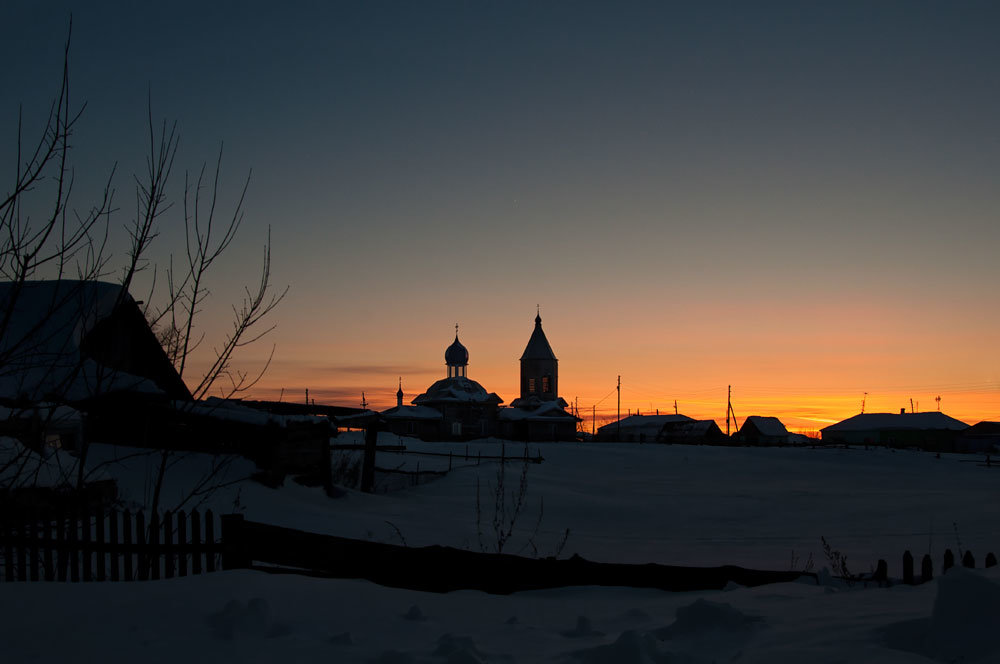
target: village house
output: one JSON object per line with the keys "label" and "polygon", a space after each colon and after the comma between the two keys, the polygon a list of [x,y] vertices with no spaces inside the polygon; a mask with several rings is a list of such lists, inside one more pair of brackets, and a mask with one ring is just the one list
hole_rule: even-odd
{"label": "village house", "polygon": [[955,449],[959,433],[970,428],[967,424],[939,412],[906,413],[902,408],[899,414],[887,413],[869,413],[857,415],[822,429],[821,434],[823,443],[879,445],[893,447],[908,447],[912,446],[935,451],[951,451]]}
{"label": "village house", "polygon": [[777,417],[753,416],[748,416],[734,437],[735,442],[747,445],[783,445],[788,444],[790,435],[783,423]]}

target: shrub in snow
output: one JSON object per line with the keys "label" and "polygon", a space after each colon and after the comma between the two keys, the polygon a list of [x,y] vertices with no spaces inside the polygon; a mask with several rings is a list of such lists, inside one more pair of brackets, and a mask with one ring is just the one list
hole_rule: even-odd
{"label": "shrub in snow", "polygon": [[576,638],[602,635],[604,633],[602,632],[594,630],[588,617],[584,616],[578,616],[576,625],[573,629],[561,632],[563,636],[571,638]]}
{"label": "shrub in snow", "polygon": [[762,622],[760,618],[744,614],[727,603],[718,603],[699,599],[690,605],[678,608],[676,614],[676,619],[674,623],[655,632],[656,636],[662,639],[670,639],[688,636],[695,636],[712,631],[721,631],[732,632],[749,630],[757,623]]}
{"label": "shrub in snow", "polygon": [[660,652],[656,639],[649,634],[641,634],[631,629],[622,633],[614,643],[599,646],[571,653],[572,658],[586,664],[672,664],[676,662],[692,662],[697,661],[687,657],[679,658],[665,652]]}
{"label": "shrub in snow", "polygon": [[451,634],[444,634],[439,638],[437,647],[432,654],[439,657],[446,657],[449,663],[453,662],[456,664],[467,662],[479,662],[485,660],[485,655],[476,646],[472,639],[468,637],[455,636]]}
{"label": "shrub in snow", "polygon": [[270,607],[267,601],[262,598],[255,598],[250,600],[245,604],[238,600],[231,600],[218,612],[209,616],[208,623],[212,630],[215,637],[225,639],[232,639],[239,635],[243,636],[270,637],[282,636],[290,633],[290,629],[287,625],[272,622]]}
{"label": "shrub in snow", "polygon": [[403,619],[414,621],[424,621],[427,619],[420,608],[416,605],[412,605],[405,614],[402,615]]}

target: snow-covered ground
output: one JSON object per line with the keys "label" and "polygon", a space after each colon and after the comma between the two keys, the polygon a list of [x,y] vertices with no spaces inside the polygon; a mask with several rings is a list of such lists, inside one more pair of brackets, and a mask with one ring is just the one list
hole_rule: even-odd
{"label": "snow-covered ground", "polygon": [[[541,661],[624,662],[855,662],[1000,661],[994,630],[1000,623],[1000,576],[994,571],[955,570],[925,586],[881,589],[798,583],[694,593],[591,587],[520,593],[504,597],[469,591],[438,595],[385,588],[363,581],[318,579],[240,571],[165,581],[125,584],[0,584],[0,632],[6,661],[57,661],[81,653],[86,661],[177,660],[405,662]],[[980,566],[987,550],[1000,551],[999,470],[967,462],[973,457],[857,449],[738,448],[561,443],[529,446],[546,461],[528,466],[526,503],[506,552],[532,554],[531,538],[540,556],[552,554],[570,529],[562,555],[577,553],[594,560],[705,565],[734,564],[765,569],[803,568],[811,555],[816,569],[827,566],[819,537],[846,554],[852,571],[868,572],[879,558],[888,559],[890,576],[899,576],[902,551],[931,552],[938,570],[944,548],[973,550]],[[315,531],[417,546],[436,543],[476,549],[495,549],[492,526],[498,463],[465,459],[465,446],[406,441],[409,450],[453,451],[451,473],[440,479],[398,491],[368,495],[349,490],[337,500],[288,480],[279,490],[241,481],[211,495],[206,504],[219,513],[238,509],[252,520]],[[155,459],[142,455],[111,464],[114,448],[96,446],[87,462],[119,480],[124,500],[145,503]],[[207,457],[182,458],[170,471],[162,505],[172,508],[211,464]],[[378,466],[447,469],[449,458],[381,453]],[[225,482],[247,475],[253,469],[241,461],[225,469]],[[522,466],[507,464],[507,491],[516,491]],[[470,454],[499,454],[500,443],[470,444]],[[507,444],[506,454],[523,455],[524,446]],[[476,485],[481,493],[477,528]]]}

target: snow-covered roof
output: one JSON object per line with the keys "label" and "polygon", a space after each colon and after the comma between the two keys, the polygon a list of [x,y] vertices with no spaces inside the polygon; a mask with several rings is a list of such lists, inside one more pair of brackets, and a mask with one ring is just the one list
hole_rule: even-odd
{"label": "snow-covered roof", "polygon": [[263,426],[270,424],[284,428],[292,423],[328,424],[329,420],[324,417],[305,415],[280,415],[242,405],[238,401],[221,399],[216,397],[210,397],[205,400],[193,403],[177,404],[179,408],[183,408],[186,412],[196,415],[222,420]]}
{"label": "snow-covered roof", "polygon": [[438,380],[428,388],[426,392],[419,395],[411,402],[416,405],[421,405],[426,403],[447,402],[459,402],[502,403],[502,399],[494,393],[488,392],[477,382],[466,377],[459,376]]}
{"label": "snow-covered roof", "polygon": [[388,419],[410,419],[433,420],[438,420],[443,418],[442,413],[435,409],[425,406],[410,406],[404,405],[391,408],[382,412],[382,416]]}
{"label": "snow-covered roof", "polygon": [[665,414],[663,415],[632,415],[615,422],[602,426],[598,430],[616,431],[619,426],[624,430],[628,430],[632,431],[641,429],[644,431],[655,430],[657,433],[666,423],[683,422],[694,422],[693,418],[680,414]]}
{"label": "snow-covered roof", "polygon": [[782,422],[777,417],[759,416],[748,416],[741,427],[740,431],[749,424],[752,424],[762,435],[772,437],[779,437],[788,436],[788,431]]}
{"label": "snow-covered roof", "polygon": [[914,413],[869,413],[857,415],[822,429],[821,432],[835,432],[885,430],[963,430],[968,428],[967,424],[937,411]]}
{"label": "snow-covered roof", "polygon": [[61,280],[57,281],[31,281],[20,284],[9,282],[0,283],[0,313],[12,303],[11,316],[5,321],[0,317],[0,350],[0,397],[13,400],[24,399],[32,402],[51,399],[75,401],[114,391],[163,392],[152,380],[101,365],[82,351],[84,341],[99,322],[110,317],[118,305],[135,305],[130,295],[123,292],[120,285],[102,282]]}
{"label": "snow-covered roof", "polygon": [[531,420],[578,419],[573,415],[565,411],[559,401],[552,401],[543,401],[537,407],[532,409],[516,407],[509,407],[500,409],[498,416],[501,419],[513,421],[527,420]]}

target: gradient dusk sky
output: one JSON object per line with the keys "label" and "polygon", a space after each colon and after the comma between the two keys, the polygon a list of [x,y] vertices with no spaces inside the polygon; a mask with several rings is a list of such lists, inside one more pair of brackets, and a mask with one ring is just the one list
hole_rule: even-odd
{"label": "gradient dusk sky", "polygon": [[[471,357],[468,375],[509,402],[517,396],[518,364],[539,303],[546,333],[560,361],[559,392],[587,415],[614,416],[616,377],[622,375],[622,410],[671,410],[723,422],[730,383],[736,415],[777,415],[793,430],[814,429],[858,412],[867,391],[866,412],[909,410],[909,399],[972,423],[1000,417],[1000,4],[993,2],[614,2],[104,3],[15,2],[0,7],[2,182],[10,181],[19,102],[24,105],[25,133],[32,136],[57,89],[70,11],[74,12],[71,63],[74,100],[88,103],[74,140],[75,205],[86,208],[116,162],[120,225],[134,207],[130,176],[144,167],[147,92],[156,118],[177,119],[182,138],[171,193],[179,201],[184,177],[225,145],[223,197],[233,201],[248,170],[253,168],[245,226],[213,283],[215,309],[202,319],[209,341],[224,332],[229,305],[243,283],[252,283],[269,224],[273,234],[273,283],[291,288],[276,317],[274,364],[254,397],[302,400],[306,387],[318,402],[358,405],[363,390],[376,408],[393,405],[398,376],[410,400],[445,372],[443,354],[457,324]],[[154,253],[160,264],[180,248],[180,204],[164,217]],[[265,342],[245,352],[239,363],[252,370],[272,348]]]}

